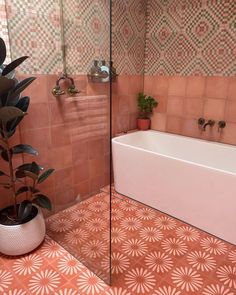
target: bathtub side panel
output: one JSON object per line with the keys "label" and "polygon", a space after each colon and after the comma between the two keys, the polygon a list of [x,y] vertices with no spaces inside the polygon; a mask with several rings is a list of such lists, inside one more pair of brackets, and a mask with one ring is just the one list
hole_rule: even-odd
{"label": "bathtub side panel", "polygon": [[226,240],[232,243],[236,244],[236,221],[235,217],[236,199],[236,177],[232,175],[170,158],[115,143],[113,143],[113,157],[115,188],[118,192],[164,212],[180,219]]}

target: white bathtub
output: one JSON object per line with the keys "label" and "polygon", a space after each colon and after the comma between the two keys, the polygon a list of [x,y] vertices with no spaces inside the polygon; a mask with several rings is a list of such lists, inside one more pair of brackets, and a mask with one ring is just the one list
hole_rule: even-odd
{"label": "white bathtub", "polygon": [[220,144],[196,139],[154,131],[141,131],[114,138],[112,142],[114,172],[115,188],[117,192],[132,198],[182,220],[232,243],[236,245],[236,147],[224,144]]}

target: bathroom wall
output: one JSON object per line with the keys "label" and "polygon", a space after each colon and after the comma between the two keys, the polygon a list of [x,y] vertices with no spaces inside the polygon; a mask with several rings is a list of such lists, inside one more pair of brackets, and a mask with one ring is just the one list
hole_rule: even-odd
{"label": "bathroom wall", "polygon": [[[227,143],[236,144],[236,75],[236,21],[235,17],[236,9],[236,2],[224,0],[220,1],[162,1],[148,0],[147,7],[147,27],[145,57],[145,68],[144,91],[157,98],[159,104],[152,117],[152,129]],[[226,120],[227,126],[222,132],[218,132],[217,127],[207,128],[206,133],[199,130],[197,123],[198,117],[204,117],[205,119]]]}
{"label": "bathroom wall", "polygon": [[[8,32],[12,59],[25,55],[31,56],[19,69],[17,76],[20,80],[30,76],[37,76],[36,81],[23,93],[31,97],[31,104],[26,117],[21,125],[18,141],[32,144],[39,152],[38,162],[46,168],[56,168],[54,173],[43,185],[42,189],[51,198],[57,210],[73,203],[78,196],[82,199],[87,197],[109,182],[109,95],[109,84],[92,84],[87,82],[87,73],[95,58],[109,60],[109,0],[91,0],[85,1],[69,0],[63,1],[65,37],[67,50],[66,61],[68,73],[74,78],[76,87],[82,92],[72,98],[68,93],[59,98],[55,98],[51,92],[62,69],[62,55],[61,50],[59,1],[50,0],[40,1],[30,1],[0,0],[1,19],[4,13],[8,26]],[[27,161],[37,160],[30,156],[24,155],[22,160]],[[4,35],[6,27],[1,27],[0,36]],[[66,90],[68,85],[62,83],[62,88]],[[2,195],[6,196],[8,191],[3,191]],[[5,197],[4,206],[9,201]],[[4,200],[0,200],[1,207]]]}
{"label": "bathroom wall", "polygon": [[116,0],[112,2],[113,21],[112,24],[112,59],[119,75],[116,82],[112,86],[112,104],[113,110],[112,114],[113,130],[113,135],[118,133],[137,128],[137,117],[138,113],[137,102],[137,96],[138,92],[143,91],[144,56],[145,42],[145,28],[146,20],[145,16],[146,12],[146,0],[129,0],[125,1],[121,0]]}

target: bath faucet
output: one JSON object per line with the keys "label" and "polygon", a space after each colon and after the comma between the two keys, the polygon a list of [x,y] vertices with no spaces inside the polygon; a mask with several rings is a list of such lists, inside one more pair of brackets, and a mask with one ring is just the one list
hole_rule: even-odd
{"label": "bath faucet", "polygon": [[207,126],[209,125],[211,128],[215,123],[215,121],[210,119],[211,120],[206,121],[208,122],[204,124],[203,127],[203,131],[205,131]]}

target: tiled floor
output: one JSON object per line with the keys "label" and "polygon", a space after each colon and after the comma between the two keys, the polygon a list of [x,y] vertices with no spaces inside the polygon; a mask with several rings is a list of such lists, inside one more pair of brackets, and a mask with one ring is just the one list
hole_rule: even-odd
{"label": "tiled floor", "polygon": [[[130,295],[134,294],[157,295],[186,295],[190,294],[215,295],[236,295],[236,247],[168,216],[131,200],[115,194],[112,201],[113,206],[112,223],[112,272],[113,284],[111,288],[107,285],[49,237],[45,241],[37,250],[30,254],[16,259],[9,257],[0,256],[0,294],[9,295],[20,295],[31,294],[42,295],[46,294],[53,295],[81,295],[85,294],[102,295]],[[71,252],[75,244],[79,245],[81,240],[81,247],[77,248],[84,257],[92,262],[98,259],[102,264],[101,270],[106,270],[108,266],[107,259],[107,247],[105,241],[108,236],[104,226],[106,225],[107,195],[104,192],[85,202],[86,210],[79,213],[75,206],[61,213],[61,216],[57,215],[59,221],[63,216],[64,221],[58,226],[54,217],[49,221],[50,235],[53,234],[71,245]],[[76,216],[78,221],[82,220],[87,222],[80,232],[76,232]],[[96,220],[96,228],[93,223],[93,216],[94,212],[100,213],[100,220]]]}

